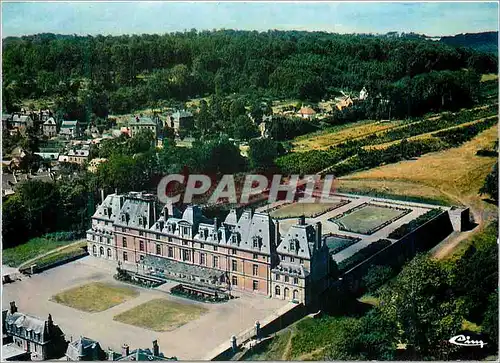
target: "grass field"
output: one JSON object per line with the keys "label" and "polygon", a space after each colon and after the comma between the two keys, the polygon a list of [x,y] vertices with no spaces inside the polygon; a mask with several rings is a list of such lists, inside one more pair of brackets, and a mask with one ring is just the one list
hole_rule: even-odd
{"label": "grass field", "polygon": [[194,320],[205,313],[207,309],[198,305],[190,304],[185,304],[164,299],[154,299],[147,302],[122,313],[114,317],[114,320],[127,324],[137,326],[143,328],[160,332],[169,331],[173,330],[185,324],[190,321]]}
{"label": "grass field", "polygon": [[52,301],[71,307],[75,309],[87,312],[100,312],[122,303],[139,295],[136,289],[128,287],[116,286],[108,283],[94,282],[64,291],[52,297],[51,300]]}
{"label": "grass field", "polygon": [[337,253],[341,251],[358,242],[359,240],[360,239],[346,237],[335,235],[330,235],[325,238],[325,244],[326,244],[328,248],[330,253],[333,254]]}
{"label": "grass field", "polygon": [[[84,249],[87,245],[87,241],[81,241],[83,242],[76,243],[53,252],[34,260],[29,263],[31,265],[35,264],[40,267],[49,265],[55,263],[64,259],[84,254]],[[19,267],[21,268],[26,267],[24,264]]]}
{"label": "grass field", "polygon": [[41,237],[36,237],[21,245],[11,248],[6,249],[2,251],[2,263],[12,267],[17,267],[27,261],[38,256],[39,255],[69,244],[76,241],[62,241],[54,239]]}
{"label": "grass field", "polygon": [[278,209],[271,212],[270,216],[274,218],[289,218],[298,217],[303,215],[306,217],[310,217],[324,212],[331,208],[333,208],[339,204],[337,203],[293,203],[284,206]]}
{"label": "grass field", "polygon": [[365,234],[375,229],[384,223],[404,215],[406,212],[402,210],[393,209],[386,207],[372,205],[368,205],[335,219],[329,219],[333,222],[336,223],[340,226],[341,230],[345,230],[357,233]]}

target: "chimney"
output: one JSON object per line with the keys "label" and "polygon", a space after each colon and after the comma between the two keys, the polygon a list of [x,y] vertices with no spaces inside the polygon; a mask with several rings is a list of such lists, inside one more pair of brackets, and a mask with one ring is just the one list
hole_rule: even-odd
{"label": "chimney", "polygon": [[218,220],[216,216],[214,219],[214,228],[217,232],[218,228]]}
{"label": "chimney", "polygon": [[10,302],[10,313],[13,314],[17,312],[18,310],[14,300],[13,302]]}
{"label": "chimney", "polygon": [[105,200],[104,195],[104,190],[102,189],[100,190],[101,194],[101,203],[104,203],[104,198]]}
{"label": "chimney", "polygon": [[130,351],[129,350],[129,346],[127,344],[123,344],[122,349],[122,357],[124,357],[128,356]]}
{"label": "chimney", "polygon": [[302,226],[305,225],[305,216],[303,215],[299,217],[298,220],[298,225]]}
{"label": "chimney", "polygon": [[275,243],[276,247],[279,246],[280,242],[279,222],[279,221],[280,220],[275,220]]}
{"label": "chimney", "polygon": [[47,320],[48,325],[51,326],[53,325],[53,322],[51,314],[49,314]]}
{"label": "chimney", "polygon": [[316,249],[318,250],[321,248],[322,244],[322,226],[321,222],[317,222],[316,225]]}
{"label": "chimney", "polygon": [[153,343],[153,355],[158,357],[160,355],[159,348],[157,340],[154,340]]}
{"label": "chimney", "polygon": [[108,361],[113,361],[114,359],[114,353],[112,349],[110,348],[108,348],[107,357]]}

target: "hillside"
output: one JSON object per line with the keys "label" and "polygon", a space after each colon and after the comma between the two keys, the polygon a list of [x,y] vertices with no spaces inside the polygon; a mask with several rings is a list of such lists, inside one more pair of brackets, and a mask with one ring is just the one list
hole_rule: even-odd
{"label": "hillside", "polygon": [[498,32],[495,32],[491,32],[473,33],[459,34],[452,36],[445,36],[440,39],[440,42],[451,46],[468,47],[480,52],[489,53],[496,55],[498,55]]}

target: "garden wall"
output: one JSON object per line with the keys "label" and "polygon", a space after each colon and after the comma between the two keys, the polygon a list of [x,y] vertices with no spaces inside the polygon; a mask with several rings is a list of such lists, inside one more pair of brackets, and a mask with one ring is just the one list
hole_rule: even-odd
{"label": "garden wall", "polygon": [[342,275],[342,287],[346,290],[352,293],[358,293],[360,289],[360,284],[361,280],[371,266],[378,265],[384,265],[399,269],[405,262],[414,257],[417,253],[427,251],[439,243],[451,233],[454,231],[448,211],[446,211],[425,223],[396,242],[380,251]]}

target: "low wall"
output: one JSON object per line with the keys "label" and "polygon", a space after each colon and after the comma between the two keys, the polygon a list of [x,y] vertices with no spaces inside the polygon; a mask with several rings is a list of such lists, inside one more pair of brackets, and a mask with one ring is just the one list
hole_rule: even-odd
{"label": "low wall", "polygon": [[[273,334],[286,327],[305,316],[308,313],[306,307],[302,304],[288,303],[287,305],[260,321],[260,337],[264,337]],[[230,339],[210,353],[204,360],[223,361],[234,360],[236,354],[238,353],[244,357],[245,353],[241,351],[241,348],[244,343],[256,337],[254,327],[251,327],[236,335],[237,344],[240,350],[236,353],[231,349]]]}
{"label": "low wall", "polygon": [[[47,265],[41,266],[35,266],[33,273],[38,273],[57,267],[67,263],[72,262],[81,258],[88,256],[88,253],[82,249],[82,253],[77,255],[62,259],[53,263]],[[31,266],[29,266],[21,269],[20,270],[21,274],[22,273],[28,274],[31,273]]]}
{"label": "low wall", "polygon": [[454,231],[448,211],[445,211],[392,244],[380,251],[342,275],[342,287],[353,294],[359,292],[361,280],[371,266],[378,265],[390,266],[394,268],[400,268],[405,262],[414,257],[417,253],[427,251],[439,243],[451,233]]}

